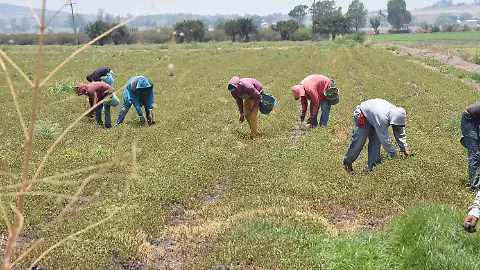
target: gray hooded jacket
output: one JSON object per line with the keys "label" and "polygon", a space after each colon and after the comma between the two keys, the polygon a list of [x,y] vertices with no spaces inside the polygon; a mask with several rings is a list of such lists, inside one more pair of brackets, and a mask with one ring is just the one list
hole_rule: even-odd
{"label": "gray hooded jacket", "polygon": [[388,128],[391,124],[392,126],[394,136],[399,146],[401,152],[405,152],[408,151],[406,139],[406,134],[404,126],[406,125],[406,113],[403,108],[397,107],[385,100],[381,99],[374,99],[363,102],[359,106],[360,109],[365,116],[368,122],[373,126],[382,145],[392,158],[397,156],[395,148],[390,139]]}

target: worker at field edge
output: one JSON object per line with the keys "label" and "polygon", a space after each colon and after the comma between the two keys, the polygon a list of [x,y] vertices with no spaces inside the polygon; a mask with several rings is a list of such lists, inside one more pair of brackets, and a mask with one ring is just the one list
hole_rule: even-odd
{"label": "worker at field edge", "polygon": [[[113,70],[108,67],[101,67],[86,76],[86,80],[91,83],[94,82],[100,82],[102,81],[102,77],[105,77],[104,82],[110,85],[114,84],[114,80],[113,76],[114,74]],[[94,104],[93,99],[89,98],[89,103],[91,108]],[[94,110],[87,115],[89,117],[93,117],[95,112]]]}
{"label": "worker at field edge", "polygon": [[[98,103],[107,97],[114,92],[114,88],[111,86],[103,82],[95,82],[88,84],[77,84],[76,89],[77,95],[85,95],[89,97],[93,102],[92,106]],[[105,103],[102,103],[95,108],[95,112],[96,120],[99,125],[103,125],[102,116],[102,111],[106,112],[105,113],[105,128],[111,128],[111,124],[110,105]]]}
{"label": "worker at field edge", "polygon": [[480,191],[479,191],[476,196],[474,203],[472,206],[470,206],[468,210],[469,212],[467,216],[464,221],[463,226],[465,230],[471,233],[476,232],[476,225],[480,217]]}
{"label": "worker at field edge", "polygon": [[368,150],[368,167],[371,171],[375,166],[381,162],[380,150],[382,145],[392,159],[398,156],[393,144],[390,139],[388,127],[392,126],[394,136],[398,144],[400,149],[407,157],[411,156],[411,152],[408,149],[406,138],[405,126],[407,121],[406,116],[406,112],[402,107],[397,107],[385,100],[377,98],[363,102],[358,106],[354,112],[353,133],[350,145],[345,155],[343,163],[346,171],[350,174],[354,173],[352,165],[359,155],[364,146],[367,138],[369,139]]}
{"label": "worker at field edge", "polygon": [[[308,100],[310,100],[310,116],[307,122],[309,123],[312,128],[318,125],[322,126],[326,126],[328,122],[331,109],[331,104],[326,100],[325,91],[334,85],[333,80],[323,75],[315,74],[308,76],[298,85],[292,87],[291,89],[296,100],[301,99],[302,111],[300,118],[301,122],[303,122],[306,115],[308,104]],[[321,108],[322,114],[320,118],[320,123],[318,123],[318,112]]]}
{"label": "worker at field edge", "polygon": [[244,78],[240,79],[238,76],[234,76],[229,82],[228,86],[228,90],[237,103],[240,114],[240,123],[244,123],[245,117],[250,127],[251,134],[251,138],[255,138],[259,135],[258,126],[258,117],[259,107],[262,99],[262,95],[264,91],[263,85],[257,80],[253,78]]}
{"label": "worker at field edge", "polygon": [[[140,122],[143,126],[147,121],[149,125],[155,124],[153,115],[154,99],[154,92],[153,83],[147,78],[143,76],[133,76],[127,83],[124,93],[122,105],[120,111],[117,122],[117,126],[123,123],[126,115],[133,104],[137,113],[140,119]],[[145,108],[145,117],[142,111],[142,106],[146,107]]]}
{"label": "worker at field edge", "polygon": [[479,175],[480,161],[480,101],[471,105],[462,113],[461,122],[461,129],[462,133],[461,144],[467,149],[468,155],[468,179],[470,188],[474,189],[479,189],[480,185]]}

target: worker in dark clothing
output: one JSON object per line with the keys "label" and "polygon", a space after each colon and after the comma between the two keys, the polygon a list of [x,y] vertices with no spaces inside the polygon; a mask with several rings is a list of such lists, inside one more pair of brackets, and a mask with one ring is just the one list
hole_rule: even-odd
{"label": "worker in dark clothing", "polygon": [[461,144],[467,149],[468,153],[468,177],[469,185],[472,189],[477,190],[479,189],[480,185],[478,170],[480,166],[480,127],[479,129],[480,121],[480,102],[478,102],[473,104],[469,107],[462,113],[461,122],[461,129],[462,133]]}

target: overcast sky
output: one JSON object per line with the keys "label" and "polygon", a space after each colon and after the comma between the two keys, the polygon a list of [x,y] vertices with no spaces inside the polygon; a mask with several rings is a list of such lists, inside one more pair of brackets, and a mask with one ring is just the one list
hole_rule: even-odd
{"label": "overcast sky", "polygon": [[[181,13],[191,13],[204,15],[213,14],[250,14],[267,15],[273,13],[288,13],[295,6],[301,4],[311,5],[314,0],[156,0],[73,0],[78,4],[74,6],[75,12],[78,13],[96,14],[98,9],[102,8],[109,13],[117,15],[125,15],[129,13],[136,15],[137,11],[142,14]],[[362,0],[368,10],[372,10],[385,9],[388,0]],[[421,8],[437,2],[437,0],[406,0],[408,9]],[[47,8],[56,10],[66,2],[66,0],[47,0]],[[27,2],[23,0],[0,0],[0,3],[22,5]],[[336,0],[337,5],[342,6],[346,10],[352,0]],[[34,7],[41,7],[43,1],[39,0],[31,0]],[[454,0],[455,3],[461,2],[472,3],[474,0]],[[152,3],[156,5],[151,9]]]}

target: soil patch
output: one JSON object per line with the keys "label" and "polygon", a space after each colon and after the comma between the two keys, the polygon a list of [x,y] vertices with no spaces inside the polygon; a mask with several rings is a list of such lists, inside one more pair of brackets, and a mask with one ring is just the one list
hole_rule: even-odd
{"label": "soil patch", "polygon": [[403,45],[399,45],[400,55],[410,55],[419,58],[432,58],[437,60],[445,64],[453,66],[457,68],[476,73],[480,73],[480,65],[479,65],[466,61],[460,57],[456,56],[451,56],[425,50],[414,48],[408,47]]}

